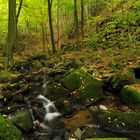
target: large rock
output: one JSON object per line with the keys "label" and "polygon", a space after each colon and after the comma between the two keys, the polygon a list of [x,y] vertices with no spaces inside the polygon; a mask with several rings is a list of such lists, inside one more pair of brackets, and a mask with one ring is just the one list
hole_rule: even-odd
{"label": "large rock", "polygon": [[21,110],[12,115],[9,116],[11,117],[9,117],[13,123],[17,125],[19,127],[26,131],[30,131],[33,127],[33,125],[31,117],[29,112],[25,109],[23,110]]}
{"label": "large rock", "polygon": [[130,136],[131,134],[135,134],[135,136],[140,135],[140,115],[139,113],[131,112],[123,112],[116,110],[106,110],[108,111],[103,110],[99,110],[95,112],[94,111],[93,117],[97,122],[98,120],[99,125],[103,127],[103,128],[112,132],[114,132]]}
{"label": "large rock", "polygon": [[82,104],[86,104],[87,105],[96,101],[102,98],[103,97],[102,86],[101,82],[95,79],[89,74],[86,73],[79,69],[71,69],[67,74],[62,80],[63,85],[69,90],[70,90],[72,95],[76,97]]}
{"label": "large rock", "polygon": [[128,85],[124,86],[124,87],[121,92],[121,97],[124,102],[129,105],[137,108],[140,109],[140,84],[131,84],[133,85]]}
{"label": "large rock", "polygon": [[134,72],[130,69],[127,69],[123,71],[120,71],[112,76],[108,81],[107,84],[110,84],[111,88],[111,89],[116,90],[121,90],[121,89],[124,85],[131,84],[135,81],[135,76]]}
{"label": "large rock", "polygon": [[63,87],[61,83],[51,82],[46,85],[46,90],[44,87],[44,91],[45,89],[47,93],[44,95],[51,100],[56,100],[61,98],[65,99],[69,94],[68,90]]}
{"label": "large rock", "polygon": [[20,131],[7,119],[3,118],[0,114],[0,139],[3,140],[22,140],[22,136]]}

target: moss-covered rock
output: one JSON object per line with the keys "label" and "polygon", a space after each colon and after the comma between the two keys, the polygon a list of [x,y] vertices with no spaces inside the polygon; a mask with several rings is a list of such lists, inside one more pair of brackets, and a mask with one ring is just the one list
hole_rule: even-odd
{"label": "moss-covered rock", "polygon": [[123,101],[127,104],[135,107],[140,109],[140,84],[134,84],[125,86],[124,87],[121,91],[121,97]]}
{"label": "moss-covered rock", "polygon": [[109,130],[113,132],[114,132],[123,133],[121,134],[125,133],[129,134],[131,132],[135,133],[140,134],[140,115],[139,113],[131,112],[123,112],[116,110],[110,110],[106,111],[102,110],[98,110],[95,114],[92,115],[94,115],[93,118],[96,118],[99,122],[100,125],[104,127],[104,128]]}
{"label": "moss-covered rock", "polygon": [[123,71],[120,71],[112,76],[109,81],[111,88],[115,90],[120,90],[124,85],[131,84],[133,83],[135,79],[135,75],[133,71],[131,69],[127,69]]}
{"label": "moss-covered rock", "polygon": [[80,102],[85,104],[89,104],[98,100],[102,98],[103,94],[102,90],[102,86],[101,82],[95,79],[89,74],[86,73],[79,69],[71,69],[67,74],[62,81],[63,85],[69,90],[70,90],[73,95],[80,100]]}
{"label": "moss-covered rock", "polygon": [[44,95],[51,100],[56,100],[62,98],[63,98],[63,101],[69,94],[68,90],[63,87],[61,83],[58,83],[55,82],[47,84],[46,91],[48,92]]}
{"label": "moss-covered rock", "polygon": [[0,139],[3,140],[22,140],[22,136],[20,131],[7,119],[3,118],[0,114]]}
{"label": "moss-covered rock", "polygon": [[11,121],[19,127],[26,131],[30,131],[33,127],[33,125],[31,117],[29,112],[25,109],[23,110],[21,110],[12,115],[10,115],[10,117]]}

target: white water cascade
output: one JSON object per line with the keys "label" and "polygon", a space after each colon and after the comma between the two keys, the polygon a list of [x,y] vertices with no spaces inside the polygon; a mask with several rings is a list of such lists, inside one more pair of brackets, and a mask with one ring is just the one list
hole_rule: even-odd
{"label": "white water cascade", "polygon": [[41,100],[44,102],[42,103],[45,110],[45,114],[46,112],[44,119],[44,121],[40,123],[40,127],[44,128],[42,129],[46,129],[50,130],[52,128],[48,128],[50,127],[46,125],[50,123],[53,121],[53,120],[62,115],[61,114],[61,113],[58,112],[53,102],[52,102],[48,99],[42,95],[40,95],[36,98]]}

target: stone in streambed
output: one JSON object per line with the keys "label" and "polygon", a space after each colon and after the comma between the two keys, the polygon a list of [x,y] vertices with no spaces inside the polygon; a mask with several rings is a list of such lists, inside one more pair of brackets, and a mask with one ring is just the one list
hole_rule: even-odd
{"label": "stone in streambed", "polygon": [[7,119],[3,118],[0,114],[0,139],[3,140],[22,140],[22,136],[20,131],[11,123],[9,119]]}
{"label": "stone in streambed", "polygon": [[129,105],[138,108],[136,109],[140,109],[140,84],[134,84],[125,86],[124,87],[121,91],[121,98],[125,103]]}
{"label": "stone in streambed", "polygon": [[30,113],[25,109],[24,110],[20,110],[18,111],[14,114],[10,115],[10,117],[9,117],[11,121],[15,124],[17,125],[15,126],[17,126],[28,132],[29,131],[33,128],[33,124]]}
{"label": "stone in streambed", "polygon": [[99,124],[101,126],[105,129],[110,131],[113,132],[114,132],[126,135],[127,134],[129,136],[134,133],[135,133],[135,137],[138,134],[140,134],[140,115],[139,113],[131,112],[123,112],[116,110],[110,110],[106,111],[102,110],[99,110],[93,113],[93,120],[95,119]]}
{"label": "stone in streambed", "polygon": [[[64,98],[65,99],[69,94],[68,90],[63,87],[61,83],[51,82],[53,83],[48,83],[46,86],[46,90],[47,92],[45,96],[51,100],[56,100],[57,99]],[[45,88],[44,89],[45,91]]]}
{"label": "stone in streambed", "polygon": [[71,94],[75,96],[75,97],[79,99],[82,104],[87,105],[92,103],[102,98],[103,96],[102,87],[102,83],[96,79],[91,76],[90,74],[86,73],[83,71],[79,69],[71,69],[62,80],[63,85],[70,91],[71,91]]}

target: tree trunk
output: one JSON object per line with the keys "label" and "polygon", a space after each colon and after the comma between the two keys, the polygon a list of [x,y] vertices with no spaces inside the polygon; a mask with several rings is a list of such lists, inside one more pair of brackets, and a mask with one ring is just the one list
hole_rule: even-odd
{"label": "tree trunk", "polygon": [[16,28],[17,28],[16,41],[17,51],[20,56],[22,53],[21,54],[22,50],[21,52],[21,47],[19,43],[18,29],[18,22],[21,10],[23,2],[23,0],[20,0],[20,5],[19,3],[18,11],[16,17]]}
{"label": "tree trunk", "polygon": [[59,23],[59,13],[60,15],[59,6],[59,0],[57,0],[57,48],[59,48],[59,40],[60,36]]}
{"label": "tree trunk", "polygon": [[83,41],[84,33],[84,0],[81,0],[81,33],[82,39]]}
{"label": "tree trunk", "polygon": [[79,46],[79,38],[78,33],[79,35],[78,25],[78,21],[77,8],[77,0],[74,0],[74,25],[76,33],[76,45]]}
{"label": "tree trunk", "polygon": [[42,38],[43,50],[41,51],[45,52],[46,41],[45,38],[45,27],[43,26],[45,26],[43,22],[41,24],[42,33],[40,34],[42,34]]}
{"label": "tree trunk", "polygon": [[8,3],[8,7],[9,5],[8,10],[8,15],[9,13],[8,20],[8,31],[7,46],[7,66],[8,68],[12,66],[13,62],[13,49],[15,45],[16,41],[16,36],[17,30],[16,26],[17,28],[16,21],[16,0],[9,0]]}
{"label": "tree trunk", "polygon": [[48,11],[49,21],[50,33],[51,37],[52,51],[53,55],[56,51],[54,39],[53,29],[52,20],[51,7],[52,9],[52,0],[48,0]]}

